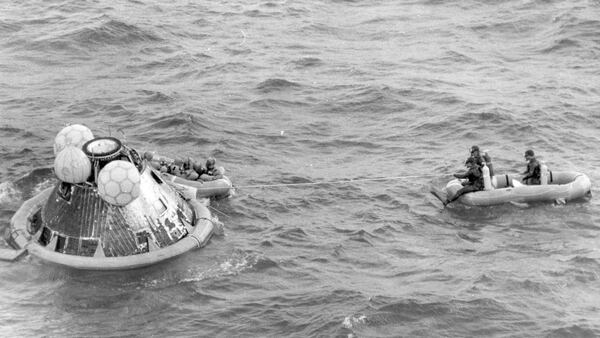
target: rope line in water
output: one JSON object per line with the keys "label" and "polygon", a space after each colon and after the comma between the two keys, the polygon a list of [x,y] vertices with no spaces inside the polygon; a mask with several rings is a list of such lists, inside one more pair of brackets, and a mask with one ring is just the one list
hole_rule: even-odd
{"label": "rope line in water", "polygon": [[303,186],[318,185],[339,184],[350,183],[356,183],[370,181],[376,181],[395,180],[415,178],[429,178],[438,176],[440,175],[408,175],[404,176],[381,177],[375,178],[351,179],[346,179],[342,180],[325,182],[314,182],[292,183],[279,183],[273,184],[251,185],[234,185],[235,190],[236,189],[265,188],[278,187]]}
{"label": "rope line in water", "polygon": [[[309,186],[322,185],[333,184],[356,183],[371,181],[399,180],[403,179],[422,178],[428,178],[437,177],[440,175],[407,175],[403,176],[380,177],[374,178],[350,179],[325,182],[314,182],[292,183],[279,183],[273,184],[251,185],[240,185],[242,186],[234,185],[233,188],[236,189],[268,188],[279,187],[302,186]],[[226,217],[232,217],[210,205],[207,207],[214,211]],[[198,187],[197,190],[208,189],[214,189],[212,188],[204,188]]]}
{"label": "rope line in water", "polygon": [[220,214],[226,217],[232,217],[223,212],[217,209],[212,206],[209,205],[208,208],[215,211]]}

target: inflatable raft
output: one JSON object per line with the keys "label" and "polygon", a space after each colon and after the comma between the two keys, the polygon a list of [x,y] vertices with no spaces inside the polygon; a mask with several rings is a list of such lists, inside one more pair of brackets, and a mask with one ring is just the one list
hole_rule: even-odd
{"label": "inflatable raft", "polygon": [[181,192],[185,197],[198,199],[203,198],[223,198],[231,196],[233,193],[233,187],[232,183],[228,177],[224,176],[222,178],[211,181],[193,180],[189,180],[173,175],[166,173],[162,173],[163,178]]}
{"label": "inflatable raft", "polygon": [[192,249],[203,247],[222,225],[208,210],[209,199],[186,198],[145,161],[140,158],[135,151],[121,144],[119,140],[109,137],[92,139],[80,147],[68,147],[58,153],[55,162],[55,172],[58,178],[58,183],[26,201],[12,217],[5,239],[16,250],[24,250],[44,261],[77,269],[94,270],[120,270],[137,268],[150,265],[176,257]]}
{"label": "inflatable raft", "polygon": [[[548,184],[544,185],[524,185],[509,175],[495,175],[492,179],[493,189],[468,193],[460,197],[457,201],[466,205],[477,206],[485,206],[494,205],[512,202],[522,203],[539,202],[565,202],[591,196],[591,182],[587,175],[577,172],[567,171],[565,172],[549,172],[548,180]],[[460,179],[453,179],[446,186],[443,193],[432,191],[440,200],[445,200],[447,196],[452,196],[462,187]]]}

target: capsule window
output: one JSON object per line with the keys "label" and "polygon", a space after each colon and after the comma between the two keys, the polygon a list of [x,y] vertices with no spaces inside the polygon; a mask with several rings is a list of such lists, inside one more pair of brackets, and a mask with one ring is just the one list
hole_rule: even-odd
{"label": "capsule window", "polygon": [[61,182],[61,183],[58,188],[57,192],[59,196],[63,199],[68,202],[72,201],[71,200],[73,189],[74,188],[72,184],[65,182]]}
{"label": "capsule window", "polygon": [[144,252],[148,252],[149,250],[149,240],[150,234],[146,231],[143,231],[136,233],[136,237],[138,245],[138,249],[143,253]]}
{"label": "capsule window", "polygon": [[164,184],[164,181],[160,175],[159,175],[153,170],[151,170],[151,174],[155,181],[160,184]]}
{"label": "capsule window", "polygon": [[79,251],[79,255],[91,257],[95,254],[98,244],[98,240],[96,239],[81,239],[81,247]]}
{"label": "capsule window", "polygon": [[57,237],[57,242],[55,250],[56,252],[60,252],[63,253],[67,244],[68,240],[67,237],[59,235]]}
{"label": "capsule window", "polygon": [[154,207],[158,214],[162,215],[167,209],[167,205],[163,200],[162,198],[158,198],[154,204]]}
{"label": "capsule window", "polygon": [[52,232],[49,228],[45,227],[44,227],[38,241],[44,247],[48,245],[51,240],[52,236]]}
{"label": "capsule window", "polygon": [[64,253],[74,255],[78,255],[79,253],[79,244],[80,239],[75,237],[67,237],[67,242],[65,246]]}
{"label": "capsule window", "polygon": [[34,234],[38,232],[42,226],[41,209],[33,215],[32,216],[30,220],[29,226],[29,230],[28,228],[30,234]]}

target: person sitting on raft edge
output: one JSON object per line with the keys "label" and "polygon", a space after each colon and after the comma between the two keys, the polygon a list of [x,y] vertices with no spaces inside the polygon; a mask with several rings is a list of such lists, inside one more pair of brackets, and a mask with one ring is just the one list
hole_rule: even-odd
{"label": "person sitting on raft edge", "polygon": [[211,181],[219,179],[223,177],[224,173],[224,168],[222,167],[216,167],[216,159],[213,157],[209,157],[206,162],[206,166],[200,174],[199,179],[200,180],[207,181]]}
{"label": "person sitting on raft edge", "polygon": [[156,170],[162,173],[167,173],[175,175],[179,170],[175,163],[173,159],[166,158],[159,155],[156,155],[152,152],[146,151],[143,156],[143,157],[149,164],[151,166]]}
{"label": "person sitting on raft edge", "polygon": [[155,161],[152,161],[154,157],[153,153],[147,151],[143,154],[143,158],[155,169],[159,171],[161,166],[159,162]]}
{"label": "person sitting on raft edge", "polygon": [[181,177],[187,180],[198,180],[200,174],[196,169],[196,165],[193,160],[189,157],[188,157],[186,161],[184,161],[181,173]]}
{"label": "person sitting on raft edge", "polygon": [[478,166],[482,166],[484,162],[489,169],[490,177],[494,177],[494,171],[491,157],[488,153],[488,151],[484,151],[483,154],[480,151],[480,150],[479,146],[475,145],[471,147],[470,152],[470,157],[476,158]]}
{"label": "person sitting on raft edge", "polygon": [[209,157],[206,162],[206,167],[196,163],[189,157],[185,160],[176,160],[156,155],[151,152],[144,152],[144,159],[155,169],[163,173],[167,173],[187,180],[208,181],[212,181],[222,178],[226,170],[222,167],[216,167],[216,159],[213,157]]}
{"label": "person sitting on raft edge", "polygon": [[538,185],[541,183],[540,179],[541,175],[541,171],[540,164],[535,157],[534,151],[530,149],[525,152],[524,156],[528,163],[525,172],[523,172],[522,182],[527,185]]}
{"label": "person sitting on raft edge", "polygon": [[467,193],[479,191],[483,190],[484,188],[483,174],[477,160],[473,157],[469,157],[466,161],[465,164],[469,170],[463,174],[455,173],[454,177],[461,179],[466,178],[467,181],[462,182],[463,188],[457,191],[453,197],[447,199],[443,202],[444,206],[456,200],[461,196]]}

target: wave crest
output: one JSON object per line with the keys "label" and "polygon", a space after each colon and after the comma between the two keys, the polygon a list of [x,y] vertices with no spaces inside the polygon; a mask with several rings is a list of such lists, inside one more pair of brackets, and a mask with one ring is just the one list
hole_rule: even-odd
{"label": "wave crest", "polygon": [[159,41],[162,39],[151,32],[145,30],[133,25],[117,20],[112,19],[102,23],[98,27],[80,29],[63,37],[75,41],[84,46],[126,45],[134,44],[144,42],[152,42]]}
{"label": "wave crest", "polygon": [[262,92],[265,93],[287,89],[292,88],[297,88],[301,86],[297,83],[283,79],[275,78],[273,79],[269,79],[262,82],[257,86],[257,89]]}

